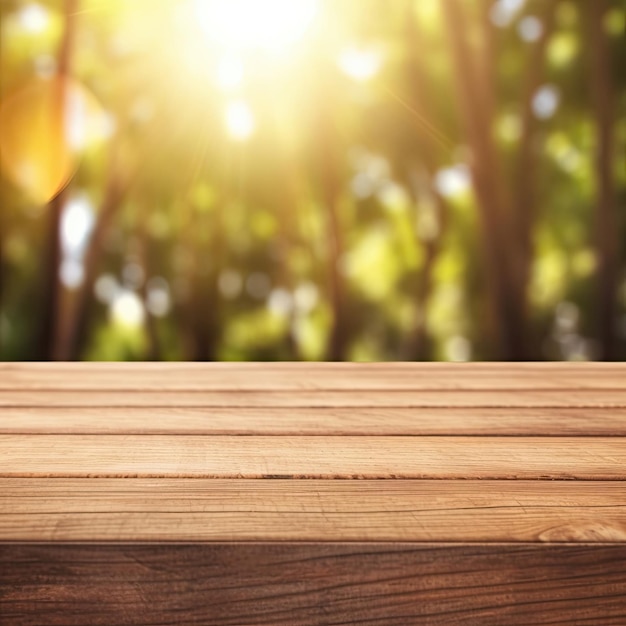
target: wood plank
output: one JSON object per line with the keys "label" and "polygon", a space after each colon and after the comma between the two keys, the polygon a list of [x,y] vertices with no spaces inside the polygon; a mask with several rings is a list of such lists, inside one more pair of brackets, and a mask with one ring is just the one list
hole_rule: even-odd
{"label": "wood plank", "polygon": [[144,391],[168,389],[179,391],[300,390],[495,390],[542,390],[626,389],[626,364],[586,363],[339,363],[0,363],[0,390],[125,390]]}
{"label": "wood plank", "polygon": [[278,436],[52,435],[0,435],[0,477],[161,477],[250,478],[278,477],[293,478],[424,478],[623,480],[626,476],[626,438],[598,437],[585,439],[561,437],[548,438],[518,437],[395,437],[309,436],[287,437]]}
{"label": "wood plank", "polygon": [[444,545],[360,543],[309,544],[284,542],[267,543],[148,545],[0,545],[0,610],[7,623],[26,626],[138,624],[143,625],[198,623],[225,626],[248,624],[307,626],[326,624],[367,624],[387,626],[470,624],[484,626],[542,626],[622,626],[626,621],[626,544],[610,545]]}
{"label": "wood plank", "polygon": [[285,480],[123,479],[0,479],[0,541],[89,541],[344,541],[503,542],[626,542],[626,484],[617,482],[542,481],[386,481]]}
{"label": "wood plank", "polygon": [[254,390],[341,390],[360,389],[431,390],[550,389],[624,389],[626,385],[626,364],[588,363],[293,363],[0,363],[0,390],[132,390],[169,389],[181,391]]}
{"label": "wood plank", "polygon": [[414,407],[470,407],[477,408],[520,407],[553,408],[567,407],[580,408],[626,408],[626,389],[597,391],[588,389],[574,390],[449,390],[444,392],[429,390],[403,391],[392,390],[294,391],[176,391],[172,389],[144,391],[129,390],[103,391],[81,389],[72,391],[50,390],[39,391],[9,390],[0,392],[0,407],[96,407],[101,406],[124,407],[303,407]]}
{"label": "wood plank", "polygon": [[176,434],[253,435],[392,435],[432,435],[579,436],[626,436],[626,408],[483,408],[479,409],[457,408],[369,408],[365,407],[349,408],[252,408],[136,407],[108,407],[40,407],[0,408],[0,434]]}

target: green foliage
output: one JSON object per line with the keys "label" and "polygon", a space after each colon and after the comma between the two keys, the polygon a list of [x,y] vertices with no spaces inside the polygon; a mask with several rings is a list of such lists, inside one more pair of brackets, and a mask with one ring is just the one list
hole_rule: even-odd
{"label": "green foliage", "polygon": [[[3,101],[34,77],[53,73],[71,28],[71,73],[96,98],[107,130],[99,141],[82,147],[64,202],[86,197],[94,224],[82,231],[78,212],[78,251],[51,256],[56,231],[51,206],[38,203],[2,169],[0,217],[0,360],[49,359],[54,353],[42,330],[48,322],[58,335],[67,323],[76,338],[55,354],[94,360],[188,359],[285,360],[333,358],[333,342],[338,343],[341,358],[357,360],[518,358],[500,331],[507,306],[497,284],[499,268],[509,261],[491,256],[490,216],[471,168],[484,169],[473,135],[493,143],[497,172],[485,171],[486,184],[501,192],[497,213],[501,253],[511,261],[509,294],[520,291],[527,310],[521,315],[530,359],[596,358],[600,355],[598,296],[604,247],[596,234],[601,189],[597,161],[601,117],[589,88],[593,45],[588,30],[587,0],[555,1],[554,26],[540,55],[533,54],[548,19],[548,0],[528,0],[504,23],[494,17],[497,2],[462,1],[469,52],[489,79],[472,87],[484,110],[493,98],[493,114],[482,128],[459,91],[459,68],[451,49],[449,19],[442,0],[370,0],[320,1],[320,17],[284,56],[253,48],[225,50],[202,34],[191,0],[77,0],[75,19],[67,19],[65,1],[0,2],[1,21],[0,96]],[[602,28],[610,62],[613,209],[615,215],[616,357],[626,358],[626,216],[626,75],[618,71],[626,61],[623,2],[608,0]],[[529,141],[530,205],[516,208],[521,176],[520,152]],[[524,106],[546,86],[548,112],[534,109],[524,127]],[[530,215],[530,258],[522,255],[521,210]],[[374,68],[365,81],[350,76],[350,71],[368,72],[368,62]],[[535,74],[535,92],[524,91]],[[44,286],[56,284],[56,299]]]}

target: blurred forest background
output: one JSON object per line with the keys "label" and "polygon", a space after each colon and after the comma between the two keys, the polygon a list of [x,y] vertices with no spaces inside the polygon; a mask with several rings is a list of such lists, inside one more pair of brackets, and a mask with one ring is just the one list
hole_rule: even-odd
{"label": "blurred forest background", "polygon": [[619,0],[1,0],[1,55],[0,360],[626,360],[626,7]]}

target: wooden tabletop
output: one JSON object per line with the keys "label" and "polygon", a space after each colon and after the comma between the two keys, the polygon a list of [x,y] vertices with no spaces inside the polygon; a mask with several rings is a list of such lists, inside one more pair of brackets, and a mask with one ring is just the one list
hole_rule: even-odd
{"label": "wooden tabletop", "polygon": [[240,624],[450,624],[626,624],[626,366],[621,364],[304,364],[300,363],[144,364],[7,364],[0,364],[0,611],[17,623],[163,623],[184,611],[181,623]]}

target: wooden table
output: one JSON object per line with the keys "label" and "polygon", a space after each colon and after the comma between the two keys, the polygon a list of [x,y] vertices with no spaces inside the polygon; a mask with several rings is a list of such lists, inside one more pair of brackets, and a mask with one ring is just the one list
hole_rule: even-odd
{"label": "wooden table", "polygon": [[626,622],[626,366],[615,364],[0,364],[0,623],[5,624],[196,624],[227,625],[425,624],[625,626]]}

